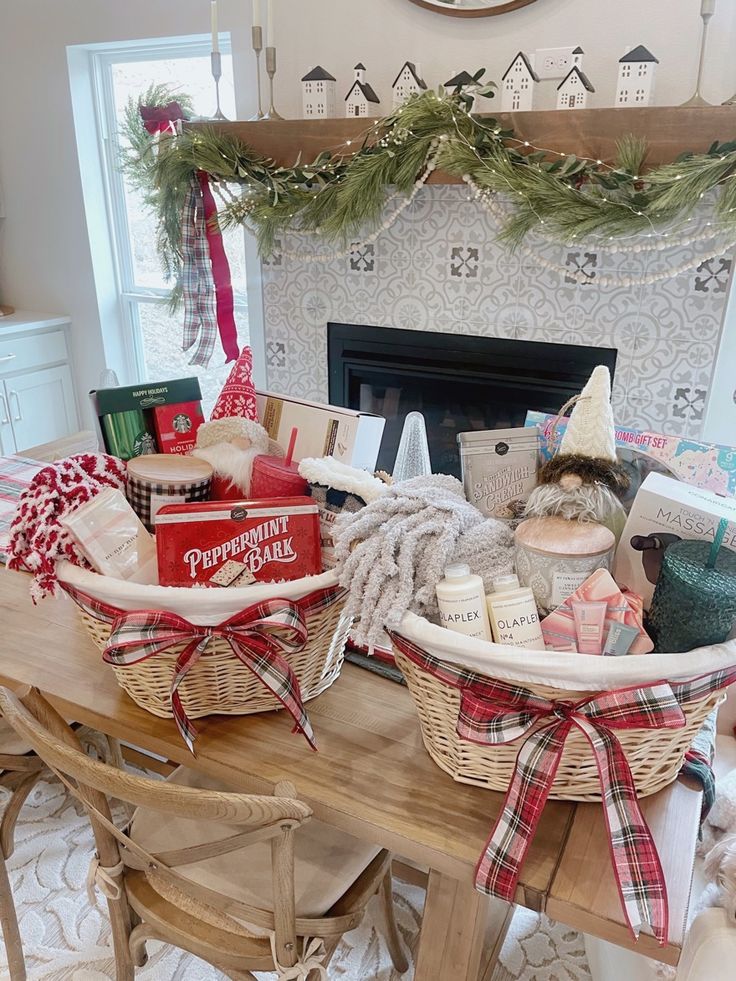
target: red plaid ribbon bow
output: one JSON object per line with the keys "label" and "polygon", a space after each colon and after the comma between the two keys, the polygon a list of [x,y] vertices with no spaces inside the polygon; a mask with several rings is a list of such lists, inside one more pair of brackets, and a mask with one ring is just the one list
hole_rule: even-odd
{"label": "red plaid ribbon bow", "polygon": [[112,624],[110,637],[103,653],[103,660],[114,665],[130,665],[156,655],[176,645],[186,645],[178,657],[170,688],[173,716],[182,737],[193,754],[196,730],[184,709],[179,692],[183,680],[205,651],[214,637],[225,639],[237,657],[283,705],[294,719],[294,732],[301,732],[312,747],[316,749],[313,731],[302,701],[298,679],[282,654],[297,652],[303,648],[309,637],[304,615],[314,610],[330,605],[344,591],[338,586],[313,592],[297,602],[283,598],[270,599],[249,607],[216,626],[196,626],[177,614],[157,610],[121,611],[69,586],[64,586],[72,599],[89,615]]}
{"label": "red plaid ribbon bow", "polygon": [[487,678],[440,661],[399,635],[391,633],[395,645],[411,661],[462,692],[457,728],[458,736],[470,742],[491,745],[506,744],[523,737],[503,807],[477,865],[475,884],[479,891],[513,902],[520,872],[559,767],[567,737],[574,727],[582,732],[590,744],[598,768],[613,865],[625,916],[635,938],[647,923],[661,945],[668,939],[668,898],[662,868],[652,835],[640,810],[633,778],[625,754],[613,730],[681,728],[687,723],[680,706],[736,682],[736,670],[722,671],[677,684],[663,682],[606,692],[576,701],[549,701],[523,688]]}

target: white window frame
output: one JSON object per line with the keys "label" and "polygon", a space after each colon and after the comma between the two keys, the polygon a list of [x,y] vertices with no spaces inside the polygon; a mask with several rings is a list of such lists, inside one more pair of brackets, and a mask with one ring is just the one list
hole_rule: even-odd
{"label": "white window frame", "polygon": [[[89,50],[91,79],[101,166],[107,212],[111,251],[113,259],[123,333],[123,349],[126,360],[126,374],[136,378],[147,378],[138,304],[147,303],[162,305],[168,303],[169,289],[136,286],[123,178],[119,165],[119,142],[117,130],[112,124],[116,119],[112,66],[124,62],[136,63],[190,57],[210,57],[211,41],[208,35],[191,36],[128,42],[111,45],[96,45]],[[242,317],[249,316],[247,297],[235,291],[235,312]],[[223,54],[231,54],[230,34],[221,34],[220,49]]]}

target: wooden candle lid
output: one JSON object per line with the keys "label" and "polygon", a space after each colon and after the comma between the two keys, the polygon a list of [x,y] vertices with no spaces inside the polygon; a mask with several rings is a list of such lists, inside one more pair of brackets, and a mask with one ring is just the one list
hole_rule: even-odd
{"label": "wooden candle lid", "polygon": [[128,463],[127,467],[129,475],[144,483],[160,485],[178,485],[201,482],[212,478],[214,468],[207,462],[197,458],[172,454],[151,454],[132,458]]}
{"label": "wooden candle lid", "polygon": [[615,545],[615,536],[608,528],[598,523],[569,520],[555,516],[528,518],[520,523],[515,532],[515,540],[518,545],[537,552],[562,556],[586,556],[603,554],[613,549]]}

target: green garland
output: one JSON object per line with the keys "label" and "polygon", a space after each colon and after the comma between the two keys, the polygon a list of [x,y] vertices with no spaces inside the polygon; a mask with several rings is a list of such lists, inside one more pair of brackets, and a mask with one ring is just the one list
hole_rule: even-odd
{"label": "green garland", "polygon": [[469,178],[480,188],[503,195],[512,207],[500,237],[513,247],[542,223],[548,234],[566,243],[573,240],[618,238],[671,226],[690,217],[706,193],[717,188],[713,209],[720,226],[736,226],[736,142],[712,145],[706,154],[688,154],[642,175],[647,145],[632,136],[620,142],[615,168],[571,155],[550,160],[547,153],[526,148],[494,119],[470,115],[468,96],[459,91],[447,96],[428,92],[412,97],[393,114],[377,122],[357,153],[345,157],[322,152],[314,161],[285,169],[254,153],[247,144],[214,128],[185,128],[181,134],[155,140],[145,131],[138,111],[140,106],[161,106],[176,98],[186,110],[190,101],[163,87],[154,87],[128,105],[122,133],[127,144],[123,152],[123,168],[158,216],[158,245],[166,275],[175,280],[181,268],[180,246],[181,212],[192,176],[200,169],[225,185],[239,185],[242,191],[219,211],[222,227],[245,223],[255,231],[262,256],[272,254],[276,237],[289,231],[306,231],[343,246],[378,227],[389,193],[409,194],[432,152],[437,168],[455,176]]}

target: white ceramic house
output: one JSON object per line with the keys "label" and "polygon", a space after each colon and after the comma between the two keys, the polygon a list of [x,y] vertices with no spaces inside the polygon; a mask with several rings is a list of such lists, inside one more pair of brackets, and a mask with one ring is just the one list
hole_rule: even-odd
{"label": "white ceramic house", "polygon": [[336,106],[336,78],[319,65],[302,77],[303,115],[304,119],[315,118],[330,118],[335,116]]}
{"label": "white ceramic house", "polygon": [[350,117],[371,116],[375,114],[375,110],[380,104],[380,100],[371,86],[365,80],[365,67],[361,62],[355,66],[355,79],[345,98],[346,108],[346,116]]}
{"label": "white ceramic house", "polygon": [[396,77],[392,85],[393,107],[397,108],[411,96],[427,90],[427,84],[422,78],[419,64],[406,61]]}
{"label": "white ceramic house", "polygon": [[617,107],[646,106],[651,104],[654,91],[654,85],[658,60],[645,46],[639,45],[626,53],[619,61],[619,69],[616,96],[614,105]]}
{"label": "white ceramic house", "polygon": [[509,66],[501,80],[501,110],[505,112],[518,111],[530,111],[533,105],[534,85],[540,81],[527,55],[520,51]]}
{"label": "white ceramic house", "polygon": [[581,109],[586,107],[588,93],[596,91],[587,76],[577,66],[573,66],[571,70],[559,85],[557,91],[557,109]]}

